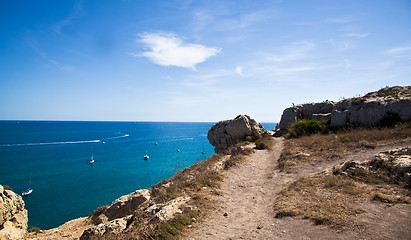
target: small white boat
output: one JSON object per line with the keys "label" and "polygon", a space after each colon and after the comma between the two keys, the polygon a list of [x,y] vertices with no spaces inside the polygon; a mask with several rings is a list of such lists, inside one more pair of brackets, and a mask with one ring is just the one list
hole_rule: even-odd
{"label": "small white boat", "polygon": [[146,153],[143,158],[145,159],[143,160],[149,160],[149,156],[147,154],[147,150]]}
{"label": "small white boat", "polygon": [[180,149],[177,149],[177,152],[180,152]]}
{"label": "small white boat", "polygon": [[34,190],[30,188],[28,189],[20,195],[25,196],[26,196],[31,194],[33,191]]}

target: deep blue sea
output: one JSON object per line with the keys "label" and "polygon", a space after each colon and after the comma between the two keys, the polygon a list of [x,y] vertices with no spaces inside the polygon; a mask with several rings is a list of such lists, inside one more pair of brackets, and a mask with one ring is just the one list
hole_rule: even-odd
{"label": "deep blue sea", "polygon": [[[21,193],[30,187],[34,190],[31,195],[23,197],[29,214],[29,227],[38,227],[42,229],[49,229],[60,225],[68,220],[89,215],[99,206],[109,204],[122,195],[128,194],[138,189],[147,188],[175,174],[177,170],[181,170],[207,158],[215,152],[207,139],[207,132],[214,123],[146,122],[75,122],[53,121],[0,121],[0,184],[11,186],[16,193]],[[263,123],[264,127],[270,130],[274,128],[274,123]],[[146,152],[150,156],[149,160],[142,159]],[[88,164],[92,154],[94,158],[94,164]]]}

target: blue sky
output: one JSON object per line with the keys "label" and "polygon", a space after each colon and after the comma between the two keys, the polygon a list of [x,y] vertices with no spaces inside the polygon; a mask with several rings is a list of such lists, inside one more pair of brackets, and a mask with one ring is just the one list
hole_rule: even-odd
{"label": "blue sky", "polygon": [[261,122],[278,122],[284,108],[295,104],[351,97],[388,86],[411,85],[411,2],[406,0],[300,1],[293,0],[275,1],[262,0],[258,1],[191,0],[167,1],[120,0],[104,1],[91,0],[77,1],[36,1],[0,0],[0,120],[86,120],[145,121],[216,121],[233,118],[239,114],[247,114]]}

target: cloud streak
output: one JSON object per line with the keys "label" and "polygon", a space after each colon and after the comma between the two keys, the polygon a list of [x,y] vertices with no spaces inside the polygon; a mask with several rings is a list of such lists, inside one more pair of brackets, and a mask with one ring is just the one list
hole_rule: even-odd
{"label": "cloud streak", "polygon": [[153,63],[164,66],[173,66],[194,69],[196,65],[205,61],[209,58],[219,53],[222,50],[218,48],[208,47],[197,44],[184,43],[183,40],[174,34],[145,33],[140,35],[139,41],[147,46],[149,50],[140,54],[130,54],[139,57],[146,57]]}
{"label": "cloud streak", "polygon": [[86,14],[83,10],[82,1],[79,1],[74,7],[72,11],[66,18],[55,24],[52,28],[52,30],[56,33],[61,34],[62,28],[66,26],[71,24],[73,20],[85,16]]}
{"label": "cloud streak", "polygon": [[406,46],[404,47],[398,47],[389,49],[384,52],[387,54],[401,54],[409,52],[411,52],[411,46]]}

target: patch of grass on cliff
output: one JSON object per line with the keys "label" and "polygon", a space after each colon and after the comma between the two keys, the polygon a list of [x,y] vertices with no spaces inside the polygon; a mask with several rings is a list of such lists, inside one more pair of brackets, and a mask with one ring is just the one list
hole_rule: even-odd
{"label": "patch of grass on cliff", "polygon": [[325,124],[319,121],[315,120],[314,120],[300,119],[302,120],[298,120],[288,128],[288,137],[294,138],[297,137],[306,135],[310,135],[316,133],[322,132],[325,128]]}
{"label": "patch of grass on cliff", "polygon": [[3,189],[6,190],[8,190],[13,191],[11,187],[8,185],[3,185]]}
{"label": "patch of grass on cliff", "polygon": [[312,177],[299,179],[281,192],[275,201],[274,207],[277,218],[300,215],[312,220],[317,224],[324,224],[336,229],[349,229],[363,227],[361,223],[354,221],[352,217],[358,214],[366,211],[360,207],[356,206],[355,201],[357,198],[369,195],[369,191],[350,179],[339,176],[326,175]]}
{"label": "patch of grass on cliff", "polygon": [[40,233],[41,231],[41,229],[37,227],[33,227],[29,229],[28,232],[31,233]]}
{"label": "patch of grass on cliff", "polygon": [[330,132],[326,134],[315,134],[308,136],[302,136],[298,138],[292,138],[285,141],[284,147],[277,165],[281,171],[292,171],[295,167],[305,163],[333,159],[338,158],[345,153],[351,151],[368,148],[374,148],[380,145],[396,142],[409,138],[411,138],[411,123],[402,123],[390,128],[366,128],[344,129],[337,132]]}
{"label": "patch of grass on cliff", "polygon": [[213,168],[216,163],[221,160],[222,156],[217,154],[214,154],[206,160],[195,164],[189,168],[177,172],[176,175],[158,184],[153,186],[152,191],[152,196],[154,200],[158,203],[163,203],[171,200],[194,191],[198,191],[201,187],[216,187],[221,178],[218,174]]}
{"label": "patch of grass on cliff", "polygon": [[192,224],[195,220],[193,222],[193,219],[197,219],[198,217],[198,213],[194,211],[190,211],[192,212],[185,213],[178,215],[174,218],[160,225],[154,236],[155,239],[161,239],[172,240],[177,239],[178,235],[188,226]]}

